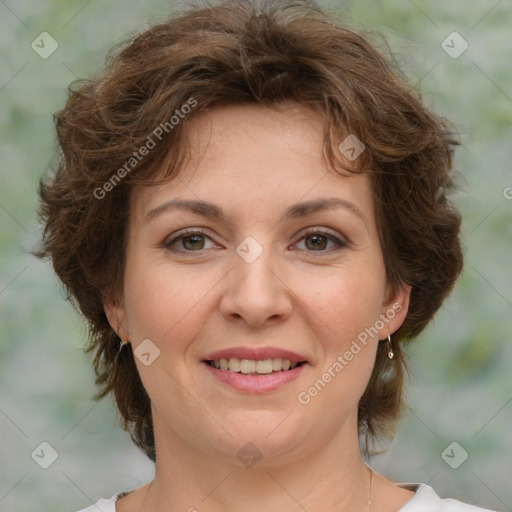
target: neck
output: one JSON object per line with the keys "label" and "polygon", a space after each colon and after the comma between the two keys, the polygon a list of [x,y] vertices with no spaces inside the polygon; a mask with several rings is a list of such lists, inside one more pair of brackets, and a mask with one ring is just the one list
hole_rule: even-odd
{"label": "neck", "polygon": [[161,430],[156,426],[157,456],[155,479],[147,489],[143,501],[142,511],[162,512],[170,510],[207,510],[211,512],[232,512],[242,510],[246,512],[258,512],[263,509],[270,512],[290,512],[298,510],[336,510],[341,512],[364,511],[370,510],[370,472],[361,458],[358,438],[352,425],[347,425],[338,432],[333,439],[308,451],[302,447],[294,452],[277,457],[264,455],[252,467],[244,466],[239,459],[214,452],[206,453],[203,447],[198,448]]}

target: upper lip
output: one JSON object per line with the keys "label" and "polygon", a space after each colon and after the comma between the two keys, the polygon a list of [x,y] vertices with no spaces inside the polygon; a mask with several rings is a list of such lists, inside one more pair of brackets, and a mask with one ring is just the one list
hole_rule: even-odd
{"label": "upper lip", "polygon": [[217,351],[208,355],[205,360],[215,361],[216,360],[233,358],[254,360],[258,361],[260,360],[280,358],[289,360],[293,363],[305,362],[307,361],[306,357],[291,351],[275,347],[262,347],[258,348],[252,347],[235,347]]}

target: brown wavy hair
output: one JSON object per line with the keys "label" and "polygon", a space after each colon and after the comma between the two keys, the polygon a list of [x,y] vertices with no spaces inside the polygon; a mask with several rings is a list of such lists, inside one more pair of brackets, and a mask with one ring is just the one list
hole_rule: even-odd
{"label": "brown wavy hair", "polygon": [[[368,456],[375,441],[392,433],[403,408],[403,384],[407,366],[401,347],[421,332],[447,297],[462,269],[463,260],[459,237],[461,218],[445,196],[456,185],[452,168],[453,151],[458,142],[453,127],[422,104],[420,94],[407,82],[388,55],[377,44],[309,1],[230,1],[189,7],[165,22],[153,26],[109,52],[104,71],[97,78],[71,83],[66,106],[54,116],[59,146],[58,169],[40,182],[40,216],[44,225],[43,248],[37,256],[49,258],[70,299],[89,323],[90,339],[86,350],[92,352],[99,399],[112,391],[124,425],[135,443],[154,461],[156,456],[150,402],[137,371],[130,345],[120,353],[104,310],[105,298],[118,299],[122,294],[130,194],[135,185],[171,180],[179,175],[187,144],[184,129],[191,118],[218,105],[259,104],[274,108],[289,101],[309,106],[322,116],[324,123],[323,158],[342,174],[348,166],[337,145],[349,134],[354,134],[365,144],[365,151],[352,163],[350,172],[368,172],[371,180],[380,239],[389,283],[395,290],[404,282],[412,287],[408,312],[403,324],[393,335],[394,360],[387,359],[385,345],[380,343],[373,373],[358,408],[362,451]],[[176,125],[172,116],[181,118]]]}

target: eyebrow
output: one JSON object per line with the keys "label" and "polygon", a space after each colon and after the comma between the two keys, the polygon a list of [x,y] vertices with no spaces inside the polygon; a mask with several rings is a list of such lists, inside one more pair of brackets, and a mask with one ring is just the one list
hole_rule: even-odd
{"label": "eyebrow", "polygon": [[[335,197],[329,197],[327,198],[320,198],[310,201],[293,204],[287,208],[282,218],[289,221],[305,217],[321,211],[332,210],[340,207],[345,209],[359,217],[368,229],[368,221],[360,209],[354,204],[346,200]],[[145,217],[146,223],[164,213],[178,209],[189,211],[195,214],[210,218],[221,220],[226,220],[226,215],[222,208],[212,203],[201,200],[192,200],[172,199],[149,211]]]}

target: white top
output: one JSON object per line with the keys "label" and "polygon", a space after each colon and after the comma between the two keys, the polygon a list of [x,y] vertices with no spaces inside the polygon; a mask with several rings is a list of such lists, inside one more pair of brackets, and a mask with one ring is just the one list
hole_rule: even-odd
{"label": "white top", "polygon": [[[399,486],[415,492],[415,496],[404,505],[398,512],[494,512],[488,509],[483,509],[451,499],[441,499],[431,487],[425,484],[400,484]],[[100,499],[96,504],[77,512],[116,512],[115,502],[125,493],[115,494],[110,500]]]}

